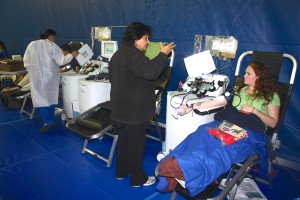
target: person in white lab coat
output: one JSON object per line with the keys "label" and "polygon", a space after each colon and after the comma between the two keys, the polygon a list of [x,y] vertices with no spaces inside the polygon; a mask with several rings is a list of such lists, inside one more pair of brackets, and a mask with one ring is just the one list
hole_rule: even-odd
{"label": "person in white lab coat", "polygon": [[60,47],[55,43],[56,37],[56,33],[53,29],[48,29],[40,35],[41,39],[31,42],[27,47],[24,56],[24,66],[27,70],[29,75],[30,83],[30,87],[33,104],[33,106],[39,108],[41,114],[43,119],[44,125],[38,130],[42,133],[47,131],[55,125],[54,116],[55,107],[58,103],[59,87],[60,77],[59,66],[63,65],[69,62],[73,59],[73,55],[69,54],[65,56],[64,55]]}

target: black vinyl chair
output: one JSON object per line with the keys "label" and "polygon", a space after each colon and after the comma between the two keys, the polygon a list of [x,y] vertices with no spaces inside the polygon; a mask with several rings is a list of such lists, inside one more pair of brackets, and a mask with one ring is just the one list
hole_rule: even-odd
{"label": "black vinyl chair", "polygon": [[71,48],[72,51],[77,51],[85,44],[82,42],[70,42],[69,44]]}
{"label": "black vinyl chair", "polygon": [[[110,121],[110,102],[108,101],[106,102],[100,103],[67,122],[66,126],[69,130],[85,139],[82,151],[82,155],[86,152],[106,162],[106,167],[110,167],[111,165],[118,138],[118,135],[112,133],[113,128]],[[108,156],[101,155],[93,150],[95,149],[88,148],[88,144],[90,140],[101,139],[105,135],[112,137],[113,139],[112,145]]]}
{"label": "black vinyl chair", "polygon": [[[276,150],[280,148],[279,132],[284,119],[285,114],[288,107],[291,96],[293,91],[294,81],[297,69],[297,63],[295,59],[292,55],[284,53],[270,52],[250,51],[246,51],[240,56],[238,60],[237,67],[235,75],[237,82],[239,79],[239,71],[243,60],[247,57],[252,56],[252,62],[262,62],[268,70],[271,75],[276,82],[278,87],[278,91],[280,98],[281,103],[279,119],[277,124],[275,128],[267,127],[266,134],[270,140],[268,144],[269,163],[268,176],[268,180],[263,179],[249,175],[248,176],[258,181],[271,186],[272,184],[272,177],[273,179],[272,170],[273,170],[272,165],[275,160],[274,159],[276,155]],[[290,66],[289,71],[290,75],[288,80],[280,80],[280,73],[284,66],[286,68]]]}

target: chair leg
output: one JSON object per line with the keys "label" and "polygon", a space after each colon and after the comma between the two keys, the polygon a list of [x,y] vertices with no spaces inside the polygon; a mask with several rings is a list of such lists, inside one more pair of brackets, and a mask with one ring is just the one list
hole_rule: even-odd
{"label": "chair leg", "polygon": [[31,112],[30,115],[30,119],[32,119],[34,115],[35,111],[35,107],[33,107]]}
{"label": "chair leg", "polygon": [[22,106],[20,112],[21,113],[22,113],[26,110],[24,110],[26,103],[28,97],[25,97],[23,101]]}
{"label": "chair leg", "polygon": [[28,115],[30,119],[32,119],[34,115],[35,111],[35,107],[33,107],[31,112],[26,111],[25,109],[26,103],[29,97],[27,96],[25,97],[24,98],[20,111],[20,113],[24,113]]}
{"label": "chair leg", "polygon": [[173,190],[172,193],[170,200],[175,200],[176,198],[177,193],[175,192],[177,191]]}
{"label": "chair leg", "polygon": [[111,165],[111,164],[113,157],[117,142],[118,138],[118,135],[116,135],[109,133],[104,133],[114,138],[113,141],[109,156],[106,167],[108,167],[108,169]]}
{"label": "chair leg", "polygon": [[238,188],[239,187],[235,184],[231,190],[228,195],[230,197],[227,199],[231,200],[234,200],[235,198],[236,193]]}
{"label": "chair leg", "polygon": [[154,123],[156,127],[157,133],[158,133],[160,142],[163,142],[162,135],[160,128],[160,126],[159,126],[157,121],[154,122]]}
{"label": "chair leg", "polygon": [[87,147],[89,140],[87,139],[85,139],[82,151],[82,154],[86,153],[85,152],[89,153],[106,162],[107,163],[106,166],[108,169],[111,165],[111,164],[113,157],[116,146],[117,145],[118,135],[115,135],[108,132],[103,133],[111,137],[113,137],[113,141],[112,144],[108,158],[106,158],[95,152],[90,149],[87,148]]}
{"label": "chair leg", "polygon": [[[228,181],[226,181],[225,185],[220,194],[216,197],[209,199],[212,200],[223,199],[230,193],[233,188],[236,189],[235,187],[238,187],[239,185],[247,175],[251,168],[259,162],[259,156],[257,153],[253,153],[250,157],[248,157],[246,161],[243,164],[236,172],[232,178],[230,174],[235,170],[230,170],[229,174],[227,178]],[[233,199],[236,191],[233,191],[232,196]]]}
{"label": "chair leg", "polygon": [[152,139],[155,140],[162,142],[163,142],[161,130],[160,131],[160,126],[159,126],[157,121],[152,121],[151,123],[155,125],[158,136],[159,137],[155,137],[151,135],[147,134],[146,135],[147,137]]}
{"label": "chair leg", "polygon": [[89,140],[87,139],[85,139],[82,151],[82,155],[83,154],[87,151],[86,150]]}

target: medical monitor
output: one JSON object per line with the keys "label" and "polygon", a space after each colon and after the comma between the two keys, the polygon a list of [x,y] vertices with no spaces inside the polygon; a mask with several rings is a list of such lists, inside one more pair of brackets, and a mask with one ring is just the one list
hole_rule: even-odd
{"label": "medical monitor", "polygon": [[116,51],[117,51],[118,47],[117,41],[101,41],[101,56],[107,58],[109,58],[110,59]]}

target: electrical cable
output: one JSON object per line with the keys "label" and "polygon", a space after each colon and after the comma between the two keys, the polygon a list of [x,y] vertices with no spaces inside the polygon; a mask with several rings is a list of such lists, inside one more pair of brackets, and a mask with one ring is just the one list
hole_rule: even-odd
{"label": "electrical cable", "polygon": [[[177,108],[183,104],[185,97],[186,97],[192,92],[186,92],[188,93],[184,93],[173,95],[170,100],[170,104],[172,108]],[[173,106],[172,104],[172,100],[173,98],[178,96],[182,96],[183,95],[184,96],[179,106],[177,107]]]}

